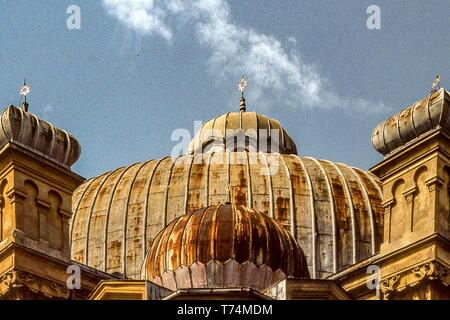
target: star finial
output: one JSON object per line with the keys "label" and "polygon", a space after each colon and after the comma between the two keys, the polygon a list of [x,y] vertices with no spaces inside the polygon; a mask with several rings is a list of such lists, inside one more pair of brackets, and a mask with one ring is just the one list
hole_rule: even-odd
{"label": "star finial", "polygon": [[248,83],[247,79],[243,76],[242,76],[240,81],[238,85],[238,92],[239,90],[242,94],[242,96],[244,92],[246,87],[247,87]]}
{"label": "star finial", "polygon": [[431,92],[429,93],[433,93],[437,91],[438,85],[440,88],[439,82],[440,84],[440,76],[438,75],[436,75],[436,77],[432,84]]}
{"label": "star finial", "polygon": [[28,106],[29,106],[27,102],[27,96],[31,91],[31,87],[26,83],[26,79],[24,79],[24,82],[21,88],[20,89],[20,93],[21,97],[25,97],[24,98],[23,108],[25,112],[28,112]]}
{"label": "star finial", "polygon": [[244,95],[245,88],[247,87],[248,83],[247,79],[243,76],[242,76],[240,81],[238,84],[238,91],[242,92],[241,93],[240,110],[240,111],[245,112],[246,110],[246,105]]}

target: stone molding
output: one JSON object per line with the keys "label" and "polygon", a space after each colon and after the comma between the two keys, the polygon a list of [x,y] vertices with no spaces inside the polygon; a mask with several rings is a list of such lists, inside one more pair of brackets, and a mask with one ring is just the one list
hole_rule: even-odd
{"label": "stone molding", "polygon": [[415,186],[411,188],[410,188],[402,193],[407,203],[409,203],[413,201],[414,197],[417,192],[417,187]]}
{"label": "stone molding", "polygon": [[54,299],[69,299],[71,291],[66,286],[51,280],[39,277],[24,271],[12,270],[0,276],[0,299],[2,299],[1,295],[8,294],[8,292],[19,291],[27,292],[28,291],[35,295],[42,296],[43,298]]}
{"label": "stone molding", "polygon": [[383,299],[387,300],[390,299],[391,295],[397,292],[401,292],[409,288],[414,287],[426,281],[440,281],[447,286],[450,284],[450,275],[449,268],[436,261],[428,262],[415,266],[391,276],[381,281],[381,291],[383,294]]}
{"label": "stone molding", "polygon": [[427,186],[429,191],[431,192],[440,188],[445,182],[443,179],[437,176],[435,176],[426,180],[425,183]]}

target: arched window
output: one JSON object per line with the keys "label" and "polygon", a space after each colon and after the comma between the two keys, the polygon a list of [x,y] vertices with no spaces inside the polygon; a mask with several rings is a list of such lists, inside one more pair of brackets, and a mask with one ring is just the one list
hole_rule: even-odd
{"label": "arched window", "polygon": [[426,221],[429,216],[429,209],[431,200],[429,192],[425,182],[429,176],[427,174],[428,170],[426,167],[422,167],[416,171],[414,182],[415,180],[416,192],[414,197],[414,201],[412,219],[412,230],[415,231],[419,229],[426,224]]}
{"label": "arched window", "polygon": [[30,180],[27,180],[24,185],[26,196],[23,203],[23,230],[28,238],[35,240],[39,240],[39,216],[38,211],[37,198],[39,191],[37,185]]}
{"label": "arched window", "polygon": [[48,234],[50,245],[57,249],[61,249],[63,244],[63,221],[62,217],[60,213],[60,208],[62,203],[62,199],[58,193],[54,191],[50,191],[48,194],[49,211],[47,216],[48,230],[50,230],[49,235]]}
{"label": "arched window", "polygon": [[8,183],[6,179],[4,179],[0,184],[0,241],[4,239],[6,232],[5,227],[6,229],[6,221],[5,212],[6,202],[7,198],[5,194],[6,190],[7,183]]}
{"label": "arched window", "polygon": [[394,200],[394,204],[391,210],[390,233],[391,237],[391,241],[395,241],[399,239],[404,235],[405,229],[405,215],[407,211],[406,199],[403,194],[405,190],[405,183],[403,179],[399,179],[401,180],[396,181],[392,188],[392,192]]}

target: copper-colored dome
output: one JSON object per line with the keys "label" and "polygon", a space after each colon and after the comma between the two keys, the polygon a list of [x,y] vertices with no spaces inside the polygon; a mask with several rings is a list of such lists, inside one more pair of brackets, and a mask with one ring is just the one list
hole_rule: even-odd
{"label": "copper-colored dome", "polygon": [[[248,151],[255,152],[259,151],[266,152],[278,152],[281,154],[297,154],[297,148],[295,143],[280,123],[276,120],[255,112],[230,112],[208,121],[205,123],[189,145],[188,154],[194,154],[205,153],[215,151]],[[242,138],[242,143],[237,142],[240,137]]]}
{"label": "copper-colored dome", "polygon": [[287,277],[309,278],[308,268],[304,254],[292,236],[274,220],[266,215],[240,205],[223,204],[216,206],[212,206],[188,213],[173,221],[157,235],[144,262],[144,277],[148,280],[153,281],[173,290],[187,288],[250,287],[258,289],[265,288]]}

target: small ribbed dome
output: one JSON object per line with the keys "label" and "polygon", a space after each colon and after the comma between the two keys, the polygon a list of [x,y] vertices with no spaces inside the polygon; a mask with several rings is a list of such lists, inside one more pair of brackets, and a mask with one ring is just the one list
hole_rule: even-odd
{"label": "small ribbed dome", "polygon": [[62,166],[69,168],[77,161],[80,155],[81,149],[79,142],[71,135],[64,130],[60,129],[45,121],[38,118],[33,114],[26,112],[15,106],[12,105],[3,111],[1,116],[0,147],[9,142],[19,145],[52,161]]}
{"label": "small ribbed dome", "polygon": [[297,149],[294,142],[279,122],[264,115],[253,112],[229,112],[205,123],[194,138],[189,145],[188,154],[206,153],[214,151],[250,151],[255,152],[259,151],[266,152],[278,152],[281,154],[297,154]]}
{"label": "small ribbed dome", "polygon": [[308,268],[304,254],[290,233],[266,215],[240,205],[223,204],[216,206],[212,206],[188,213],[173,221],[157,235],[143,264],[144,278],[173,290],[185,288],[206,288],[249,287],[257,289],[263,289],[287,277],[309,278]]}
{"label": "small ribbed dome", "polygon": [[373,132],[372,137],[372,145],[378,152],[385,156],[391,155],[429,133],[442,130],[450,134],[450,94],[443,88],[416,102],[395,115],[387,119],[378,125]]}

